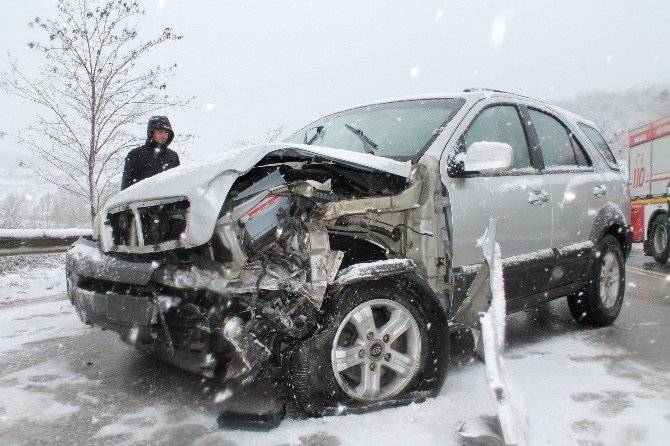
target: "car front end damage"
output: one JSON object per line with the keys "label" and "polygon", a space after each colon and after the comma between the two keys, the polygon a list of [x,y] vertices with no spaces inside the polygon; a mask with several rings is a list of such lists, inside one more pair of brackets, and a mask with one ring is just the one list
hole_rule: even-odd
{"label": "car front end damage", "polygon": [[[80,239],[67,253],[68,294],[82,322],[119,333],[124,341],[183,369],[228,381],[248,383],[260,376],[282,376],[287,370],[287,363],[298,347],[333,324],[333,314],[343,293],[355,285],[388,279],[418,301],[427,326],[441,327],[428,335],[438,358],[422,371],[433,390],[441,385],[446,357],[446,302],[444,288],[445,262],[438,250],[446,253],[444,219],[436,217],[436,162],[412,165],[388,160],[375,168],[376,157],[369,155],[338,160],[317,147],[263,148],[245,156],[258,158],[253,165],[214,176],[177,194],[173,185],[164,198],[136,199],[144,194],[139,183],[104,209],[92,239]],[[376,352],[388,339],[376,341],[376,328],[367,335],[371,354],[366,362],[387,366],[380,383],[394,379],[393,388],[422,388],[412,376],[388,360],[392,352],[410,348],[387,345],[386,362]],[[360,403],[375,403],[384,392],[366,393],[367,397],[349,396]],[[391,326],[394,306],[382,322]],[[207,238],[189,228],[205,227]],[[349,386],[365,380],[354,376]],[[146,190],[156,190],[149,179]],[[335,359],[338,346],[330,344]],[[212,220],[211,232],[203,220]],[[215,208],[216,218],[205,214]],[[171,180],[180,181],[178,171]]]}

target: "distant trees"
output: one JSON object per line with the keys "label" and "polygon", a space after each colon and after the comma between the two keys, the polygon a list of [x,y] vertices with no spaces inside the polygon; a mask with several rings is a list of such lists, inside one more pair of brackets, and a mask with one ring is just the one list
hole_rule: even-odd
{"label": "distant trees", "polygon": [[26,220],[28,213],[28,207],[24,197],[15,194],[11,194],[0,201],[0,228],[23,228],[24,221]]}
{"label": "distant trees", "polygon": [[114,180],[122,164],[122,154],[137,138],[126,131],[128,125],[142,121],[153,112],[168,107],[183,106],[190,102],[166,94],[166,79],[173,75],[176,64],[158,65],[150,69],[141,69],[139,63],[158,45],[182,38],[166,27],[160,36],[143,42],[138,38],[137,19],[144,14],[136,0],[109,0],[103,3],[90,0],[59,0],[57,19],[36,18],[28,25],[43,32],[44,41],[27,43],[44,61],[40,74],[33,78],[20,69],[13,59],[6,60],[9,70],[0,75],[0,89],[25,99],[41,107],[42,112],[34,123],[19,135],[18,143],[46,162],[47,168],[33,164],[29,166],[39,176],[86,202],[91,222],[118,185]]}
{"label": "distant trees", "polygon": [[73,201],[69,193],[61,191],[43,194],[38,198],[27,199],[24,194],[10,194],[0,201],[0,228],[20,229],[27,228],[47,229],[58,228],[85,228],[90,226],[90,218],[87,205],[82,201]]}
{"label": "distant trees", "polygon": [[625,165],[628,160],[628,131],[637,126],[659,118],[670,113],[670,84],[656,84],[647,86],[634,87],[622,92],[593,91],[580,93],[574,99],[559,102],[556,104],[593,121],[597,124],[618,160],[623,161]]}

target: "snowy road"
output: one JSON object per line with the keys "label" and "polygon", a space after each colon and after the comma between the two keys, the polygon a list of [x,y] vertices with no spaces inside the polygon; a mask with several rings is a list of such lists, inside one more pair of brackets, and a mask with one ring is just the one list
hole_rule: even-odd
{"label": "snowy road", "polygon": [[[47,290],[41,297],[36,283],[29,287],[32,299],[14,299],[0,306],[0,444],[134,444],[259,445],[313,444],[328,445],[462,444],[456,432],[463,421],[472,426],[496,413],[486,385],[484,365],[458,354],[464,344],[455,344],[451,369],[440,397],[424,403],[362,415],[306,420],[289,408],[289,418],[270,433],[218,430],[215,421],[217,412],[212,393],[199,378],[162,365],[121,343],[113,333],[92,330],[80,323],[65,296]],[[573,323],[563,300],[508,318],[506,364],[510,377],[525,402],[528,412],[528,444],[568,445],[663,445],[670,436],[670,363],[666,344],[670,334],[670,280],[630,269],[624,310],[614,326],[602,329],[586,329]],[[636,251],[630,264],[644,262]],[[0,299],[11,290],[0,289]]]}

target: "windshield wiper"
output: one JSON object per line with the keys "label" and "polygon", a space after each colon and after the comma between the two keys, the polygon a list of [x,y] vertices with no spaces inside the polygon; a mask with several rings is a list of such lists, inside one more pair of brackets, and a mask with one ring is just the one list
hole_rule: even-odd
{"label": "windshield wiper", "polygon": [[307,138],[307,133],[305,133],[305,135],[304,144],[309,145],[311,145],[322,132],[324,130],[325,126],[317,126],[316,128],[316,132],[308,141]]}
{"label": "windshield wiper", "polygon": [[348,124],[344,124],[346,128],[358,136],[364,144],[366,148],[366,153],[374,154],[374,150],[378,149],[378,145],[365,135],[362,130],[359,129]]}

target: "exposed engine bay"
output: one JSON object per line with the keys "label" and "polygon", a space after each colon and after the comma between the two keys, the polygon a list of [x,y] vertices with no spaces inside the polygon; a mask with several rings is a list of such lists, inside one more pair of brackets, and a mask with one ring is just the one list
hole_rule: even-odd
{"label": "exposed engine bay", "polygon": [[159,249],[170,237],[170,233],[184,228],[184,219],[191,219],[187,200],[148,201],[139,207],[127,207],[107,216],[116,246],[107,254],[100,253],[94,242],[82,241],[68,252],[68,280],[70,295],[83,322],[119,332],[125,341],[179,367],[228,382],[248,383],[261,376],[283,376],[287,358],[301,341],[327,325],[339,293],[350,284],[418,271],[422,278],[444,283],[445,265],[437,254],[436,234],[440,234],[439,222],[424,215],[435,215],[430,182],[424,165],[414,165],[408,178],[382,172],[368,171],[324,160],[285,156],[268,156],[234,182],[221,209],[210,242],[194,248],[180,248],[137,254],[128,251],[144,240],[152,240]]}

